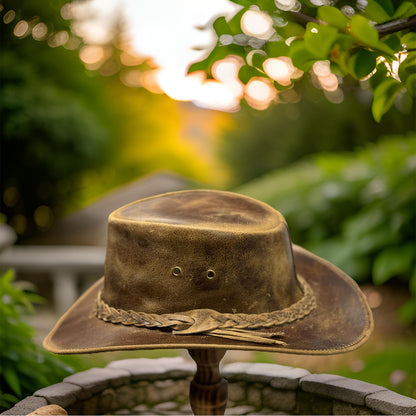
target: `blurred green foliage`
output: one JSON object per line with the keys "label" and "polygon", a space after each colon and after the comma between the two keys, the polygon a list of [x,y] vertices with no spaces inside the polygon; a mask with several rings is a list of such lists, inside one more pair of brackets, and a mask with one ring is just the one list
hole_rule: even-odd
{"label": "blurred green foliage", "polygon": [[[122,21],[117,21],[111,29],[115,36],[103,48],[108,57],[98,70],[89,70],[80,59],[79,53],[86,44],[71,32],[70,21],[62,18],[61,9],[67,0],[40,0],[36,2],[28,0],[0,0],[0,34],[2,41],[2,58],[0,62],[0,117],[2,121],[0,128],[0,190],[2,221],[7,221],[19,235],[19,242],[26,241],[36,233],[47,231],[60,216],[83,207],[111,189],[155,170],[166,169],[200,180],[209,176],[211,161],[206,161],[183,131],[183,119],[190,116],[168,97],[151,93],[143,88],[130,88],[121,82],[124,71],[138,70],[136,66],[123,67],[120,59],[123,43]],[[48,30],[42,38],[35,37],[35,27],[40,24]],[[15,32],[21,22],[28,25],[26,32]]]}
{"label": "blurred green foliage", "polygon": [[[42,0],[36,3],[25,0],[18,1],[2,1],[4,17],[9,10],[17,13],[11,24],[2,16],[0,31],[2,42],[2,58],[0,62],[0,74],[1,164],[2,211],[20,234],[29,234],[38,228],[48,228],[53,217],[73,196],[77,189],[79,178],[83,171],[95,168],[107,158],[111,151],[109,143],[109,124],[101,100],[100,83],[88,77],[76,51],[48,45],[47,41],[36,40],[31,36],[16,37],[14,31],[20,18],[32,27],[39,22],[46,23],[51,37],[59,31],[69,33],[69,23],[62,18],[59,11],[65,1],[52,1]],[[45,207],[43,218],[36,220],[35,210],[40,206]]]}
{"label": "blurred green foliage", "polygon": [[375,122],[371,115],[371,92],[355,86],[345,80],[344,85],[344,101],[338,104],[334,104],[325,99],[324,94],[303,80],[294,87],[303,98],[294,102],[285,102],[285,92],[280,97],[282,103],[265,111],[257,111],[244,105],[240,112],[232,115],[233,128],[223,132],[218,150],[220,155],[230,168],[231,172],[230,186],[237,186],[275,169],[284,167],[309,154],[320,152],[348,150],[352,151],[362,144],[376,141],[381,135],[394,134],[403,134],[415,129],[415,118],[405,100],[401,104],[401,109],[393,108],[388,112],[380,123]]}
{"label": "blurred green foliage", "polygon": [[14,403],[39,389],[58,382],[64,377],[81,368],[76,358],[59,359],[54,355],[48,352],[34,342],[34,330],[24,322],[24,317],[33,312],[32,302],[42,302],[42,298],[30,291],[24,290],[24,282],[13,283],[14,275],[13,271],[8,271],[0,277],[0,411],[7,410]]}
{"label": "blurred green foliage", "polygon": [[[216,45],[205,59],[190,66],[189,72],[202,70],[212,77],[211,71],[215,63],[230,55],[236,55],[244,59],[244,63],[239,72],[239,78],[245,85],[255,79],[267,79],[279,91],[291,88],[298,77],[294,77],[290,82],[279,82],[279,78],[264,65],[271,58],[289,57],[295,67],[304,72],[303,78],[313,78],[313,67],[316,62],[329,61],[333,73],[343,78],[350,77],[356,80],[370,78],[370,87],[373,92],[372,114],[375,120],[379,122],[385,113],[392,107],[396,95],[404,93],[410,97],[416,96],[416,84],[414,75],[416,68],[416,53],[414,46],[416,35],[413,30],[416,20],[416,4],[412,1],[384,0],[371,0],[351,2],[340,1],[327,4],[323,2],[313,2],[309,0],[260,0],[230,0],[242,7],[228,22],[223,15],[219,17],[212,24],[218,39]],[[265,33],[245,27],[244,19],[247,13],[255,13],[270,23],[270,32],[265,29]]]}
{"label": "blurred green foliage", "polygon": [[288,222],[292,240],[332,262],[361,283],[371,281],[375,284],[382,284],[394,278],[407,282],[412,298],[400,311],[404,320],[410,322],[416,319],[416,208],[416,133],[409,133],[406,137],[394,136],[382,140],[377,144],[369,144],[353,153],[348,152],[320,154],[280,170],[273,171],[234,190],[264,201],[282,213]]}
{"label": "blurred green foliage", "polygon": [[416,370],[415,339],[390,339],[382,351],[368,353],[364,353],[361,359],[363,368],[358,371],[353,371],[349,368],[340,368],[333,373],[346,377],[360,380],[378,385],[383,386],[398,393],[409,397],[416,398]]}

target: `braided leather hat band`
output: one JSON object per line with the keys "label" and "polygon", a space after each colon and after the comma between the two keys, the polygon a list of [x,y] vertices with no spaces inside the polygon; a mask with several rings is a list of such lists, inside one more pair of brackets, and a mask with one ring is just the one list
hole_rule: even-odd
{"label": "braided leather hat band", "polygon": [[284,341],[274,339],[282,336],[282,332],[261,332],[257,329],[264,329],[289,323],[303,318],[316,308],[316,301],[312,290],[304,278],[298,275],[298,281],[304,296],[295,303],[284,309],[260,314],[230,313],[221,313],[211,309],[197,309],[189,311],[169,314],[153,314],[115,308],[109,305],[102,299],[100,290],[97,296],[95,315],[101,320],[115,324],[151,328],[170,328],[174,334],[180,335],[193,334],[202,334],[250,342],[285,345]]}

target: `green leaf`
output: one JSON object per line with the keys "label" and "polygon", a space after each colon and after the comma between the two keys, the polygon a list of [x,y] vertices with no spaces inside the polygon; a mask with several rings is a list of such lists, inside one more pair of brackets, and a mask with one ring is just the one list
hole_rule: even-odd
{"label": "green leaf", "polygon": [[416,49],[416,33],[414,32],[410,32],[401,37],[401,43],[405,45],[407,50],[414,49]]}
{"label": "green leaf", "polygon": [[258,77],[267,77],[264,73],[259,71],[255,67],[247,65],[245,65],[241,67],[239,71],[238,76],[240,80],[243,84],[247,84],[249,82],[251,78]]}
{"label": "green leaf", "polygon": [[398,73],[399,77],[402,82],[406,82],[407,78],[412,75],[416,73],[416,52],[411,52],[404,61],[402,61],[399,67]]}
{"label": "green leaf", "polygon": [[269,57],[289,56],[290,50],[289,46],[283,41],[275,41],[273,42],[267,42],[265,46],[265,51]]}
{"label": "green leaf", "polygon": [[386,45],[390,47],[395,53],[399,52],[403,50],[402,42],[400,38],[397,34],[393,34],[383,39]]}
{"label": "green leaf", "polygon": [[244,9],[242,9],[234,16],[228,21],[228,26],[230,30],[232,35],[235,35],[241,33],[241,19],[244,14],[247,11]]}
{"label": "green leaf", "polygon": [[393,16],[395,8],[391,0],[376,0],[383,8],[389,15],[389,16]]}
{"label": "green leaf", "polygon": [[370,86],[372,90],[375,90],[377,86],[383,82],[386,78],[388,73],[386,66],[383,62],[380,62],[377,66],[377,70],[375,74],[370,78]]}
{"label": "green leaf", "polygon": [[317,14],[317,18],[320,20],[327,22],[327,23],[340,29],[346,29],[349,19],[342,13],[340,9],[330,6],[322,6],[318,8]]}
{"label": "green leaf", "polygon": [[6,366],[3,370],[3,376],[9,386],[16,395],[21,396],[21,389],[17,373],[16,372],[13,367]]}
{"label": "green leaf", "polygon": [[401,83],[392,78],[388,78],[382,82],[378,85],[374,91],[374,94],[372,106],[372,113],[375,120],[379,122],[384,114],[389,110],[393,103],[396,95],[403,87]]}
{"label": "green leaf", "polygon": [[414,323],[416,314],[416,298],[415,299],[414,297],[410,299],[399,309],[399,313],[400,317],[405,323],[410,324]]}
{"label": "green leaf", "polygon": [[294,66],[301,70],[305,72],[311,69],[314,62],[321,59],[316,57],[316,55],[311,52],[307,47],[303,41],[296,41],[291,44],[290,56],[292,60]]}
{"label": "green leaf", "polygon": [[358,79],[363,78],[371,73],[376,67],[378,54],[374,52],[364,49],[363,49],[352,55],[348,62],[348,68],[351,74]]}
{"label": "green leaf", "polygon": [[415,254],[415,248],[413,244],[407,244],[409,245],[389,247],[383,250],[376,258],[373,265],[373,282],[378,285],[384,283],[393,277],[405,274],[410,274],[412,271],[412,265]]}
{"label": "green leaf", "polygon": [[391,19],[391,15],[389,15],[379,2],[375,0],[367,0],[367,5],[364,14],[369,19],[378,23],[382,23]]}
{"label": "green leaf", "polygon": [[219,17],[214,21],[213,26],[214,30],[218,37],[219,37],[224,34],[231,34],[232,36],[232,32],[228,25],[224,16],[220,16],[222,17]]}
{"label": "green leaf", "polygon": [[252,57],[252,66],[253,66],[263,71],[263,64],[264,62],[267,58],[267,56],[266,56],[261,53],[254,53]]}
{"label": "green leaf", "polygon": [[379,36],[377,31],[367,18],[363,16],[356,14],[351,19],[349,29],[350,34],[358,41],[362,44],[371,48],[376,49],[382,52],[391,56],[394,56],[394,52],[388,45],[383,42],[379,40]]}
{"label": "green leaf", "polygon": [[318,59],[327,59],[333,45],[337,38],[338,34],[338,30],[330,26],[320,25],[313,23],[308,23],[306,27],[304,38],[305,45],[308,50]]}
{"label": "green leaf", "polygon": [[407,90],[412,97],[416,97],[416,73],[412,73],[407,79],[405,83],[406,87]]}
{"label": "green leaf", "polygon": [[302,36],[305,32],[305,28],[299,24],[289,20],[284,26],[281,26],[275,27],[276,32],[285,39],[295,36]]}
{"label": "green leaf", "polygon": [[414,2],[406,1],[402,3],[399,6],[393,16],[393,18],[397,19],[398,18],[407,18],[412,16],[416,14],[416,5]]}

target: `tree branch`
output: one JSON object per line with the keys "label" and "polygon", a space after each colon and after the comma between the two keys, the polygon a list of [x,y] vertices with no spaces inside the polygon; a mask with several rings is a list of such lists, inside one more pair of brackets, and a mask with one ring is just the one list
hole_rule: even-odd
{"label": "tree branch", "polygon": [[378,32],[380,36],[384,36],[390,34],[406,29],[411,29],[416,30],[416,14],[406,19],[401,19],[388,22],[377,25],[375,27]]}
{"label": "tree branch", "polygon": [[[411,29],[416,30],[416,15],[415,15],[408,18],[396,20],[376,25],[375,24],[375,28],[379,34],[380,37],[400,31],[406,29]],[[319,24],[327,24],[327,23],[316,18],[305,14],[300,12],[289,11],[287,14],[292,20],[304,26],[308,23],[311,22]]]}

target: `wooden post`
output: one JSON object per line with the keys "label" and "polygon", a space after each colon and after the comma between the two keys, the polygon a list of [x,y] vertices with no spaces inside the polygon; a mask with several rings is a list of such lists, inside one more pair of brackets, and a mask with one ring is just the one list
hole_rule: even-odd
{"label": "wooden post", "polygon": [[227,403],[228,393],[228,383],[221,375],[219,369],[219,364],[225,353],[225,350],[203,349],[188,349],[189,353],[197,365],[197,370],[193,380],[191,381],[189,398],[191,407],[195,415],[224,415]]}

